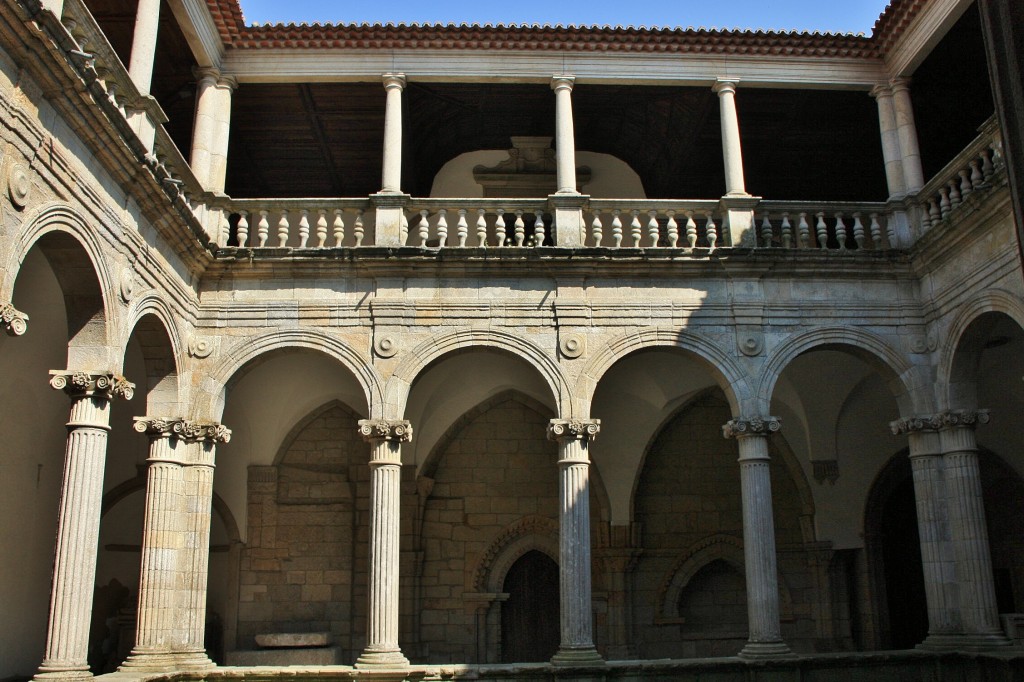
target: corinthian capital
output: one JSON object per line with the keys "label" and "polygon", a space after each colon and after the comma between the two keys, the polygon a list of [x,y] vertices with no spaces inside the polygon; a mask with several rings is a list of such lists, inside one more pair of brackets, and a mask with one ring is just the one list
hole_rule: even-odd
{"label": "corinthian capital", "polygon": [[779,418],[771,416],[764,417],[756,416],[752,417],[742,417],[730,420],[722,426],[723,436],[727,438],[741,438],[755,436],[763,437],[780,430],[781,422]]}
{"label": "corinthian capital", "polygon": [[20,336],[26,333],[29,317],[16,309],[10,303],[0,303],[0,325],[2,325],[6,333],[11,336]]}
{"label": "corinthian capital", "polygon": [[589,442],[595,440],[600,430],[600,420],[596,419],[583,420],[579,419],[552,419],[549,423],[547,433],[549,440],[559,441],[566,440],[581,440]]}
{"label": "corinthian capital", "polygon": [[359,434],[368,442],[383,440],[399,442],[411,442],[413,430],[411,424],[408,420],[397,420],[374,419],[370,420],[358,420]]}
{"label": "corinthian capital", "polygon": [[164,438],[173,438],[187,442],[225,443],[229,441],[232,432],[221,424],[213,422],[198,422],[176,417],[150,417],[135,417],[134,427],[137,432],[148,435],[151,439]]}
{"label": "corinthian capital", "polygon": [[120,375],[110,372],[100,373],[84,371],[56,370],[50,370],[52,376],[50,383],[51,387],[57,390],[61,390],[73,397],[103,397],[108,398],[121,397],[127,400],[133,399],[135,385]]}
{"label": "corinthian capital", "polygon": [[942,427],[942,417],[939,413],[929,415],[920,415],[903,418],[890,422],[890,429],[894,435],[905,435],[922,432],[935,431]]}

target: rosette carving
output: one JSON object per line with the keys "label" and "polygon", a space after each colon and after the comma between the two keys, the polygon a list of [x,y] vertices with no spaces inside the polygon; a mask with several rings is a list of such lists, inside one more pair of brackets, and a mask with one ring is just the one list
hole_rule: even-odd
{"label": "rosette carving", "polygon": [[28,316],[14,308],[12,304],[4,303],[0,305],[0,325],[3,326],[6,333],[11,336],[20,336],[26,333],[27,329]]}
{"label": "rosette carving", "polygon": [[579,358],[586,352],[586,339],[583,335],[577,334],[564,334],[559,341],[559,350],[564,357],[571,359]]}
{"label": "rosette carving", "polygon": [[137,432],[145,434],[152,438],[175,438],[182,441],[194,443],[198,442],[219,443],[225,443],[229,441],[231,436],[231,431],[221,424],[213,422],[199,422],[176,417],[136,417],[134,427]]}
{"label": "rosette carving", "polygon": [[57,390],[61,390],[75,397],[90,396],[114,398],[119,397],[130,401],[134,395],[135,385],[120,375],[112,373],[96,373],[81,371],[54,370],[50,372],[52,376],[50,383],[51,387]]}
{"label": "rosette carving", "polygon": [[903,418],[890,422],[890,429],[894,435],[903,435],[928,431],[936,431],[942,427],[942,417],[939,413],[930,415],[920,415]]}
{"label": "rosette carving", "polygon": [[600,420],[596,419],[587,420],[571,419],[554,419],[549,422],[547,434],[549,440],[559,441],[564,439],[594,441],[600,430]]}
{"label": "rosette carving", "polygon": [[386,358],[394,357],[398,350],[398,342],[391,336],[383,336],[376,339],[374,343],[374,350],[379,357]]}
{"label": "rosette carving", "polygon": [[764,417],[755,416],[753,417],[742,417],[728,421],[722,428],[724,438],[740,438],[754,436],[766,436],[781,429],[781,422],[779,418],[771,416]]}
{"label": "rosette carving", "polygon": [[986,424],[991,421],[990,410],[984,409],[980,410],[957,410],[947,411],[940,414],[943,427],[961,427],[972,428],[979,424]]}
{"label": "rosette carving", "polygon": [[377,419],[373,420],[358,420],[359,434],[367,441],[383,440],[401,442],[411,442],[413,430],[411,423],[406,420],[396,420]]}
{"label": "rosette carving", "polygon": [[13,205],[19,209],[24,208],[28,201],[31,191],[31,183],[28,174],[25,169],[21,164],[15,164],[11,166],[8,175],[8,188],[9,196]]}

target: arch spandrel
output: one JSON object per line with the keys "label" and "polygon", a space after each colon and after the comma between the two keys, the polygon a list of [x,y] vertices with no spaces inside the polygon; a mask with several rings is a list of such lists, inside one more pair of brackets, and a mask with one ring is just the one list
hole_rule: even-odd
{"label": "arch spandrel", "polygon": [[141,387],[144,381],[151,380],[160,369],[148,366],[152,362],[166,361],[172,365],[157,386],[148,386],[146,414],[156,416],[177,416],[188,399],[182,393],[181,370],[184,365],[183,348],[174,315],[169,305],[153,291],[132,303],[122,339],[116,344],[120,354],[115,371],[122,372],[129,342],[147,320],[151,320],[162,330],[167,349],[142,349],[147,365],[147,377],[128,377]]}

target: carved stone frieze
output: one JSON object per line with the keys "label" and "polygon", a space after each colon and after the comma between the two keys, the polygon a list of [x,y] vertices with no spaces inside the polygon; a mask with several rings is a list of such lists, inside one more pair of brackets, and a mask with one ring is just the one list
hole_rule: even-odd
{"label": "carved stone frieze", "polygon": [[953,410],[944,412],[939,415],[940,416],[944,427],[961,427],[972,428],[980,424],[987,424],[991,421],[990,410],[986,409],[980,409],[978,410]]}
{"label": "carved stone frieze", "polygon": [[985,409],[977,410],[950,410],[928,415],[920,415],[899,419],[890,423],[890,429],[894,435],[903,435],[925,431],[937,431],[944,428],[961,427],[972,428],[979,424],[988,424],[991,418],[989,410]]}
{"label": "carved stone frieze", "polygon": [[405,420],[372,419],[374,420],[358,420],[359,434],[368,442],[380,440],[403,442],[411,442],[413,431],[411,423]]}
{"label": "carved stone frieze", "polygon": [[135,417],[134,427],[137,432],[147,434],[151,439],[160,438],[174,438],[187,442],[225,443],[230,441],[232,431],[221,424],[214,422],[198,422],[175,417]]}
{"label": "carved stone frieze", "polygon": [[781,427],[780,418],[771,416],[764,417],[755,416],[753,417],[742,417],[728,421],[722,428],[724,438],[740,438],[754,436],[764,436],[779,431]]}
{"label": "carved stone frieze", "polygon": [[554,419],[549,422],[547,434],[549,440],[561,440],[565,439],[593,441],[596,437],[600,430],[600,420],[596,419],[585,420],[573,419]]}
{"label": "carved stone frieze", "polygon": [[10,303],[0,303],[0,321],[6,333],[11,336],[20,336],[26,333],[29,316],[15,309]]}
{"label": "carved stone frieze", "polygon": [[63,391],[73,397],[98,396],[121,397],[129,401],[134,396],[135,384],[129,381],[122,376],[114,373],[99,373],[83,371],[52,370],[50,384],[52,388]]}

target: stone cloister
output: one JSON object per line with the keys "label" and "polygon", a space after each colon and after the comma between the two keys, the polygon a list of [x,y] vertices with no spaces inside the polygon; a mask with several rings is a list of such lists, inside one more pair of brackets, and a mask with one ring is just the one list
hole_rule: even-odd
{"label": "stone cloister", "polygon": [[[674,676],[703,671],[826,670],[837,661],[879,676],[960,657],[990,674],[1019,674],[1024,601],[1024,382],[1024,285],[1014,209],[1013,146],[990,86],[982,32],[998,2],[893,2],[870,37],[779,32],[522,27],[245,26],[235,0],[3,0],[0,4],[0,178],[5,184],[0,235],[0,370],[7,380],[0,399],[0,605],[0,679],[81,679],[113,672],[134,677],[271,675],[265,666],[314,665],[323,675],[444,678],[478,675]],[[267,645],[285,636],[310,638],[302,648]]]}

